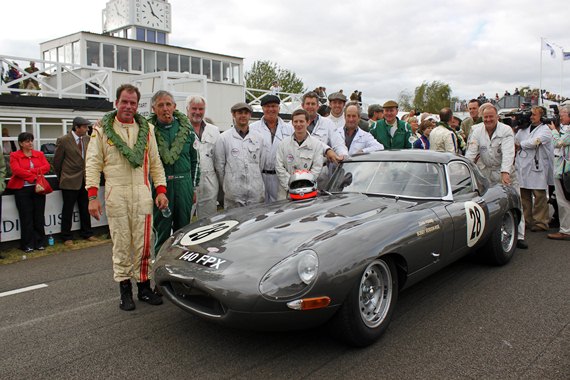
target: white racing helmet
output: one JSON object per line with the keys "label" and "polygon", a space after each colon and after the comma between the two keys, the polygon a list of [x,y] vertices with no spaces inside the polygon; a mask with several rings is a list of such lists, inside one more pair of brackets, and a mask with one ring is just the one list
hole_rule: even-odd
{"label": "white racing helmet", "polygon": [[290,176],[289,183],[289,195],[291,200],[301,200],[313,198],[317,196],[317,184],[315,176],[311,172],[307,170],[297,170]]}

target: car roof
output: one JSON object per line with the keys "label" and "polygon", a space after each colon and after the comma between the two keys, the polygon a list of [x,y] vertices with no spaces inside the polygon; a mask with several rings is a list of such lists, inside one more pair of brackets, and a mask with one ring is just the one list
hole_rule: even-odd
{"label": "car roof", "polygon": [[403,150],[388,150],[356,155],[352,156],[349,161],[405,161],[428,162],[432,162],[446,164],[454,160],[460,160],[466,162],[465,158],[458,156],[452,153],[444,152],[438,152],[429,150],[413,149],[405,149]]}

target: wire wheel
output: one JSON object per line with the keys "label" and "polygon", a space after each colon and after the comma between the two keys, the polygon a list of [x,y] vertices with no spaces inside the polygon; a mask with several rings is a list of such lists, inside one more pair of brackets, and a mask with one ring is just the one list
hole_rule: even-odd
{"label": "wire wheel", "polygon": [[516,229],[514,217],[512,212],[506,212],[503,216],[501,227],[501,245],[504,252],[510,252],[513,247],[515,243],[515,229]]}
{"label": "wire wheel", "polygon": [[359,289],[359,305],[360,315],[365,325],[370,328],[376,328],[383,322],[387,315],[391,305],[392,300],[393,284],[392,274],[387,263],[381,260],[374,260],[365,270],[361,278]]}

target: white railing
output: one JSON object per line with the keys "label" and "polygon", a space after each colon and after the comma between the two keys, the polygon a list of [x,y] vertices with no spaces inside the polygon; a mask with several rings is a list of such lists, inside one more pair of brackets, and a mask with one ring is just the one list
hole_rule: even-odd
{"label": "white railing", "polygon": [[[0,63],[2,67],[2,79],[0,83],[0,92],[5,93],[10,92],[14,94],[63,98],[86,98],[84,97],[107,99],[114,102],[114,87],[111,69],[91,66],[83,66],[75,64],[31,59],[21,57],[7,56],[0,55]],[[28,67],[30,61],[36,62],[38,71],[32,72],[27,72],[24,67]],[[8,74],[11,69],[16,70],[21,77],[15,79],[9,79]],[[31,81],[39,85],[39,89],[25,85]]]}

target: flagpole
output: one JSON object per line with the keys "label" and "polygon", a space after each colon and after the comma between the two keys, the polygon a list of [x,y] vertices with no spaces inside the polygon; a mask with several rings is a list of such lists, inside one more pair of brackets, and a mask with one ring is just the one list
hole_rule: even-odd
{"label": "flagpole", "polygon": [[544,40],[541,36],[540,38],[540,78],[538,86],[538,104],[536,105],[542,105],[542,48],[544,45]]}

